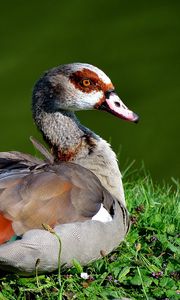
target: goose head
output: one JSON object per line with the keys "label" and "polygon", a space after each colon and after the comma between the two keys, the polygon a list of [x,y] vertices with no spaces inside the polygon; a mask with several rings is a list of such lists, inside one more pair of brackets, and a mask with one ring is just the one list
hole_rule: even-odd
{"label": "goose head", "polygon": [[61,161],[74,162],[90,170],[98,177],[105,188],[113,195],[123,203],[125,203],[120,171],[117,163],[117,159],[115,154],[108,143],[89,129],[80,124],[75,115],[74,112],[81,110],[102,110],[112,114],[122,119],[133,122],[138,122],[138,116],[130,110],[129,110],[118,96],[112,83],[108,76],[102,71],[96,67],[89,64],[79,63],[74,63],[70,64],[62,65],[46,72],[35,85],[33,93],[33,98],[32,107],[34,120],[38,128],[42,133],[45,140],[47,142],[56,161]]}
{"label": "goose head", "polygon": [[42,110],[50,113],[61,111],[72,112],[82,110],[91,110],[93,109],[106,111],[122,119],[133,122],[138,122],[138,116],[130,110],[129,110],[118,96],[112,83],[108,76],[103,71],[92,65],[83,63],[73,63],[71,64],[62,65],[46,72],[35,85],[33,96],[33,114],[36,120],[36,113]]}

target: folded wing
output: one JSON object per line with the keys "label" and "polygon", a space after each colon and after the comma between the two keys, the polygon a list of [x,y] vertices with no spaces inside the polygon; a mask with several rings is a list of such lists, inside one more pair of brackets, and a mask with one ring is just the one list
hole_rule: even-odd
{"label": "folded wing", "polygon": [[71,163],[66,163],[54,164],[35,158],[32,156],[17,152],[0,153],[0,243],[7,241],[14,235],[21,235],[30,229],[37,228],[42,228],[42,223],[46,223],[53,227],[59,224],[69,223],[79,221],[84,221],[92,218],[99,210],[104,198],[109,197],[111,205],[113,200],[109,194],[102,186],[97,177],[90,171],[78,165]]}

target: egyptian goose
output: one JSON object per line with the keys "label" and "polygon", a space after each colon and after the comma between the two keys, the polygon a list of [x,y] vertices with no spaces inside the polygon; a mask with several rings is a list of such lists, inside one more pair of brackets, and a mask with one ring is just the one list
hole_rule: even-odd
{"label": "egyptian goose", "polygon": [[57,268],[59,245],[57,238],[51,233],[42,228],[43,223],[50,225],[59,234],[62,244],[61,263],[70,266],[74,257],[83,265],[100,257],[102,252],[107,254],[115,248],[124,239],[129,227],[129,220],[124,198],[124,193],[116,156],[107,142],[87,128],[80,124],[74,113],[76,111],[94,109],[106,111],[120,118],[134,122],[138,122],[138,116],[128,109],[116,94],[113,84],[103,71],[91,65],[82,63],[72,63],[54,68],[46,72],[35,85],[33,93],[32,106],[33,117],[38,129],[42,132],[44,139],[51,149],[51,153],[36,141],[32,139],[33,144],[44,156],[44,161],[29,155],[18,152],[0,152],[0,268],[14,270],[24,273],[34,273],[37,259],[39,259],[39,272],[50,272]]}

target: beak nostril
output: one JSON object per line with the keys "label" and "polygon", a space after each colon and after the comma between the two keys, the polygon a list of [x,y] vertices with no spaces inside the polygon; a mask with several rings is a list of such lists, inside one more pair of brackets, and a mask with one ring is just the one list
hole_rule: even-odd
{"label": "beak nostril", "polygon": [[119,102],[115,101],[114,103],[116,107],[120,107],[121,105]]}

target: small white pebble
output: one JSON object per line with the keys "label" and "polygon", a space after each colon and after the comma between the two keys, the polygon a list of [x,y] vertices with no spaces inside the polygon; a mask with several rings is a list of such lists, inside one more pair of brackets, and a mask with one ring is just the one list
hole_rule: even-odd
{"label": "small white pebble", "polygon": [[84,272],[80,274],[80,277],[86,280],[89,279],[89,275],[86,273]]}

